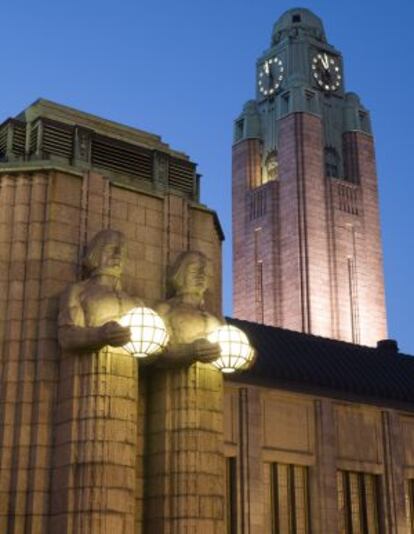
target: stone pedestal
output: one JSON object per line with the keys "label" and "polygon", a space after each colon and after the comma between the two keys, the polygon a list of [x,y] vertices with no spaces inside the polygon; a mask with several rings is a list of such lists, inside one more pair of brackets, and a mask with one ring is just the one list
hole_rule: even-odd
{"label": "stone pedestal", "polygon": [[52,505],[51,532],[86,534],[111,532],[119,534],[133,534],[135,519],[135,480],[137,425],[137,362],[132,356],[104,349],[99,352],[90,354],[64,354],[61,362],[56,427],[57,442],[55,449],[52,488]]}
{"label": "stone pedestal", "polygon": [[171,370],[155,370],[152,375],[148,403],[147,467],[146,526],[146,533],[171,534],[199,533],[204,534],[223,534],[225,529],[224,520],[225,469],[223,450],[223,381],[221,372],[209,365],[197,363],[190,367]]}

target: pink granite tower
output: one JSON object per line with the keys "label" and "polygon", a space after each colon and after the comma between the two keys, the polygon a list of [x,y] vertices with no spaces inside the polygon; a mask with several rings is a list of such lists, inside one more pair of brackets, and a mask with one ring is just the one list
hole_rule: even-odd
{"label": "pink granite tower", "polygon": [[321,20],[307,9],[294,9],[285,13],[274,26],[270,48],[257,61],[256,99],[248,102],[235,122],[233,156],[234,313],[236,317],[356,343],[372,345],[387,336],[382,258],[374,145],[369,116],[356,94],[345,92],[343,59],[339,51],[327,42]]}

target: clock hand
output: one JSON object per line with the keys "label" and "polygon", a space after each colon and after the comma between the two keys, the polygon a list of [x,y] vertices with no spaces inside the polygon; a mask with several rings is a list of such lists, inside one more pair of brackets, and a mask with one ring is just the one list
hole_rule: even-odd
{"label": "clock hand", "polygon": [[264,70],[267,76],[268,74],[269,76],[269,65],[267,61],[266,61],[264,65]]}
{"label": "clock hand", "polygon": [[271,84],[273,84],[274,78],[273,73],[273,69],[272,71],[269,67],[269,74],[268,72],[269,78],[270,85]]}
{"label": "clock hand", "polygon": [[329,59],[326,53],[324,53],[321,59],[323,67],[327,70],[329,69]]}

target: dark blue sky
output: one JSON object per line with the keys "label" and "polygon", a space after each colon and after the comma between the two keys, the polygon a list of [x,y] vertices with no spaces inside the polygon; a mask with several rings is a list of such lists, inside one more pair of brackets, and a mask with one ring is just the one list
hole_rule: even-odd
{"label": "dark blue sky", "polygon": [[[33,2],[15,0],[3,6],[0,120],[14,115],[40,96],[114,120],[157,133],[175,148],[185,150],[198,165],[203,176],[201,200],[218,211],[226,234],[224,262],[224,305],[226,313],[231,314],[231,210],[230,192],[232,123],[245,101],[254,95],[256,58],[268,47],[273,23],[285,10],[299,5],[283,0],[197,0],[156,1],[138,0],[109,1],[105,0],[40,0]],[[413,168],[414,138],[413,86],[414,82],[414,0],[399,0],[393,3],[376,0],[303,0],[300,5],[311,9],[323,19],[329,42],[344,54],[346,88],[358,93],[371,112],[376,142],[384,248],[386,285],[390,336],[397,339],[402,350],[414,354],[414,286],[413,282],[414,242],[414,172]]]}

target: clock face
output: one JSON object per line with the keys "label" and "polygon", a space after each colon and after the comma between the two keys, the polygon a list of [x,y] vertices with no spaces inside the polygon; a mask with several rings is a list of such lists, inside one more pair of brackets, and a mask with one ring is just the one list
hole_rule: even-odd
{"label": "clock face", "polygon": [[340,87],[342,76],[337,58],[331,56],[324,52],[316,54],[312,61],[312,75],[318,87],[327,92],[331,92],[335,91]]}
{"label": "clock face", "polygon": [[258,85],[260,93],[265,96],[270,96],[274,94],[280,86],[283,79],[284,71],[284,67],[282,61],[277,56],[267,59],[261,66],[259,72],[259,78]]}

